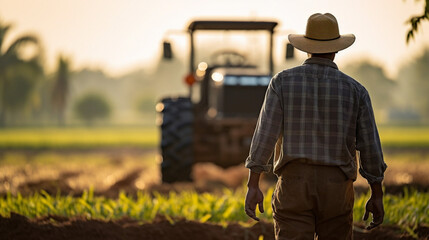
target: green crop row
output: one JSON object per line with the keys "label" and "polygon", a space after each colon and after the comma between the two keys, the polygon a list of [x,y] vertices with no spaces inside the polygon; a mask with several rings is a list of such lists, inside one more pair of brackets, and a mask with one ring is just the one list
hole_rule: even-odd
{"label": "green crop row", "polygon": [[[173,222],[175,218],[182,218],[204,222],[212,222],[224,224],[228,222],[248,222],[249,218],[244,213],[244,194],[243,190],[231,191],[226,188],[221,196],[208,193],[200,194],[188,191],[179,193],[171,192],[167,195],[153,194],[139,192],[134,198],[121,192],[116,200],[103,197],[96,197],[91,190],[85,191],[81,197],[64,196],[58,195],[52,196],[43,191],[30,196],[24,197],[19,194],[15,196],[8,194],[0,200],[0,215],[7,217],[13,212],[32,218],[50,215],[56,215],[69,217],[82,216],[91,219],[101,219],[108,220],[121,218],[126,216],[142,222],[152,221],[156,215],[163,215]],[[385,223],[398,225],[413,229],[420,224],[429,224],[429,193],[406,190],[404,196],[392,195],[386,195],[384,199],[385,209]],[[365,203],[369,196],[368,194],[357,197],[354,208],[354,218],[356,222],[360,222],[364,213]],[[271,221],[272,211],[270,202],[273,189],[271,188],[266,192],[264,201],[265,213],[259,214],[260,218]]]}
{"label": "green crop row", "polygon": [[[429,192],[421,192],[404,188],[404,196],[398,195],[392,195],[388,194],[384,196],[383,202],[384,202],[385,213],[384,224],[394,224],[403,227],[415,229],[420,224],[429,224]],[[354,217],[355,221],[363,221],[360,219],[364,216],[366,202],[370,195],[368,192],[367,194],[359,196],[355,201],[354,206]]]}

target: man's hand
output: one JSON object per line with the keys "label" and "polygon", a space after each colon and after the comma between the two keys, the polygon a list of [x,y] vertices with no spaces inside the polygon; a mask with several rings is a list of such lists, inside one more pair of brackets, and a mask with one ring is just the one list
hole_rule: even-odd
{"label": "man's hand", "polygon": [[258,221],[260,220],[256,216],[255,209],[256,211],[256,205],[260,206],[259,207],[259,211],[262,213],[264,212],[263,205],[263,201],[264,197],[263,194],[259,188],[259,178],[260,174],[259,173],[255,173],[250,171],[249,175],[248,188],[248,189],[245,200],[245,211],[248,216]]}
{"label": "man's hand", "polygon": [[368,201],[367,200],[365,213],[363,219],[365,222],[368,218],[370,213],[372,213],[373,219],[369,226],[367,226],[366,230],[370,230],[378,226],[383,222],[384,216],[383,195],[381,184],[382,183],[373,183],[372,185],[371,183],[371,188],[372,194],[369,200]]}
{"label": "man's hand", "polygon": [[245,201],[245,211],[248,216],[258,221],[260,220],[256,216],[255,210],[257,205],[259,206],[259,210],[262,214],[264,212],[263,205],[263,201],[264,197],[263,194],[259,188],[260,187],[248,187],[248,189]]}

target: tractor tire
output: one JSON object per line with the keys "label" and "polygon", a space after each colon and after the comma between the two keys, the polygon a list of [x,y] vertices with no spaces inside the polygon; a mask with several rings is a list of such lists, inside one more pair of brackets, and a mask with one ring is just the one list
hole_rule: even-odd
{"label": "tractor tire", "polygon": [[161,143],[162,161],[161,165],[162,181],[168,183],[188,181],[192,181],[191,174],[193,162],[193,125],[194,121],[193,106],[190,98],[165,98],[160,101],[164,106],[161,112],[162,113],[161,136]]}

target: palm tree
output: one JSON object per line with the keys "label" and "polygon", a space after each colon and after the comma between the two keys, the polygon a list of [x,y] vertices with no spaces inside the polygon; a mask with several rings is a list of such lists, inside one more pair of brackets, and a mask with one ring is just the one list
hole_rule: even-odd
{"label": "palm tree", "polygon": [[[43,70],[40,61],[40,54],[36,54],[33,58],[27,59],[22,56],[23,48],[28,44],[32,44],[39,48],[38,40],[36,37],[29,35],[22,36],[14,40],[9,46],[5,46],[5,39],[12,26],[11,25],[0,22],[0,126],[4,126],[6,120],[5,116],[7,108],[15,107],[24,105],[29,98],[30,88],[34,86],[34,84],[26,84],[30,87],[20,95],[12,94],[7,94],[10,87],[9,85],[13,78],[14,73],[8,74],[8,70],[17,67],[24,69],[26,73],[24,75],[20,69],[14,72],[20,72],[20,79],[33,79],[39,75],[43,74]],[[16,102],[21,103],[9,106],[8,103]]]}
{"label": "palm tree", "polygon": [[67,101],[68,86],[69,72],[69,60],[60,55],[58,62],[58,68],[54,88],[52,94],[52,104],[54,108],[55,113],[57,114],[58,122],[60,125],[64,125],[64,114],[65,108]]}

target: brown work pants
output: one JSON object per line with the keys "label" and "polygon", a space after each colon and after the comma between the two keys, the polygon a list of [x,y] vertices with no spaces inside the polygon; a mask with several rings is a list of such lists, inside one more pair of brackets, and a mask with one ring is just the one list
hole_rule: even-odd
{"label": "brown work pants", "polygon": [[339,167],[331,166],[313,165],[302,163],[298,161],[293,161],[285,166],[279,178],[272,199],[275,236],[277,240],[304,239],[317,239],[321,240],[330,239],[352,239],[353,210],[354,196],[353,184],[352,180],[348,179]]}

